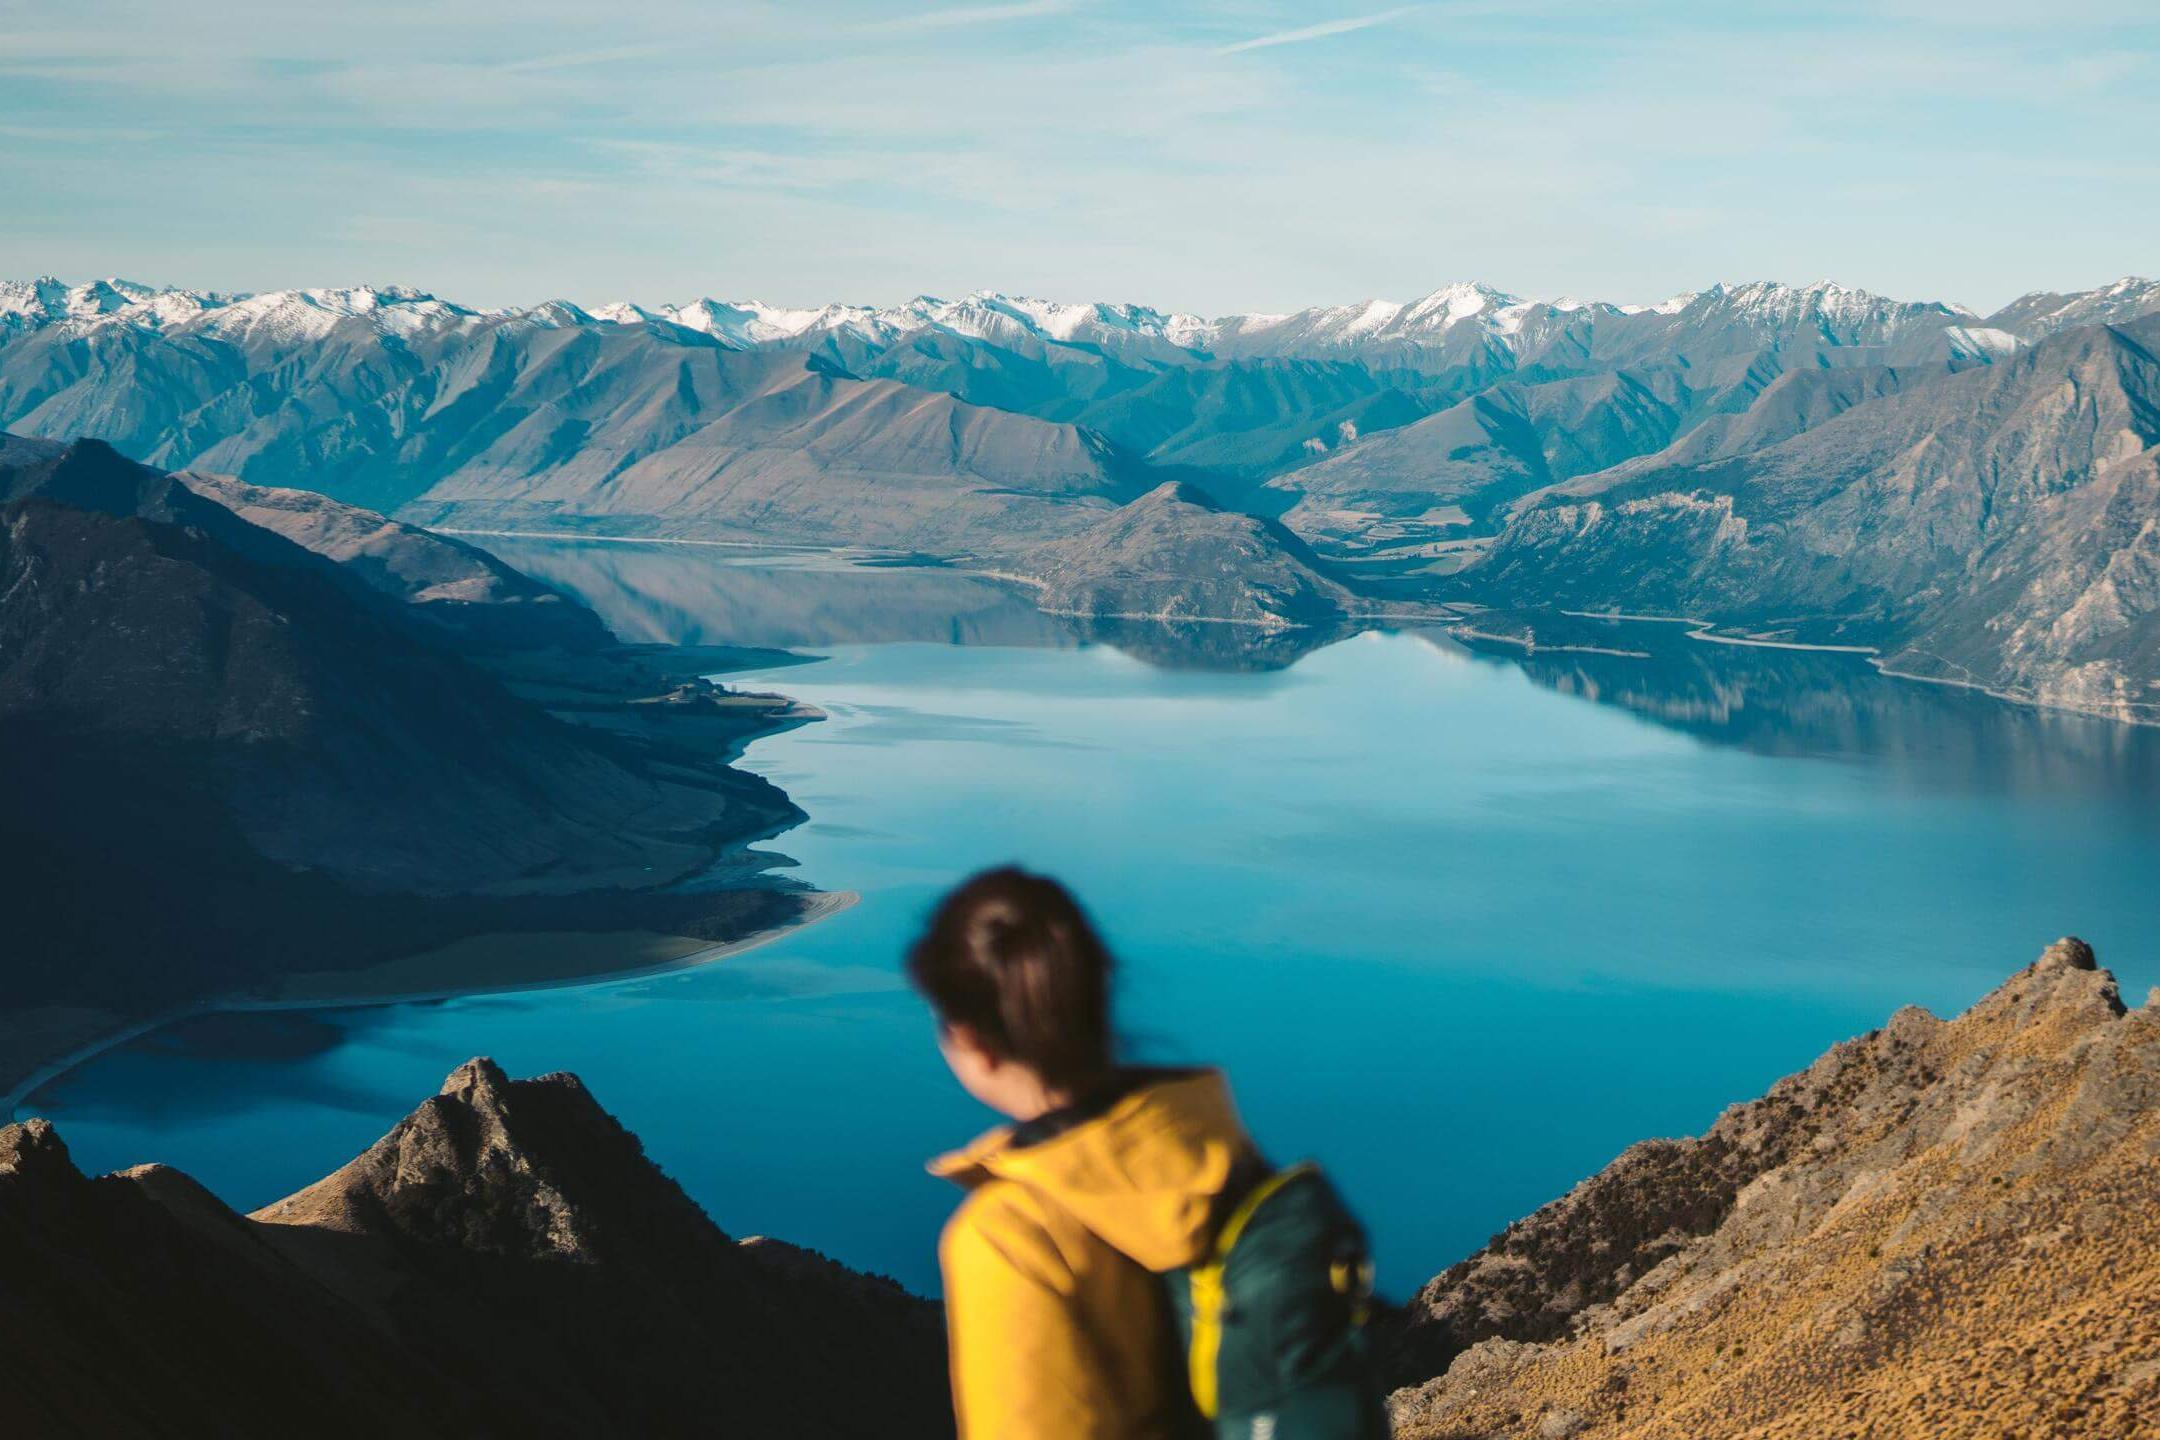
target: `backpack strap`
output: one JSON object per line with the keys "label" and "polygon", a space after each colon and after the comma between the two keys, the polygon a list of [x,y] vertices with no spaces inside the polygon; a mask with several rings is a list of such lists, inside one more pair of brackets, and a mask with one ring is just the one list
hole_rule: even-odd
{"label": "backpack strap", "polygon": [[1265,1177],[1249,1188],[1222,1222],[1207,1258],[1190,1269],[1191,1336],[1188,1358],[1190,1387],[1196,1406],[1204,1417],[1213,1421],[1219,1411],[1218,1370],[1226,1296],[1224,1272],[1227,1259],[1251,1217],[1268,1198],[1292,1180],[1315,1169],[1311,1162],[1305,1162]]}

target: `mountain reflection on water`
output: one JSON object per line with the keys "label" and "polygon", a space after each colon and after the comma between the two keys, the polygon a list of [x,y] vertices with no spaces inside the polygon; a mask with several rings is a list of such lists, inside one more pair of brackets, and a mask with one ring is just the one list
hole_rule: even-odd
{"label": "mountain reflection on water", "polygon": [[1354,632],[1349,628],[1269,631],[1246,625],[1211,623],[1163,624],[1145,621],[1048,615],[1034,608],[1021,587],[933,564],[857,559],[822,551],[766,551],[683,543],[470,536],[513,566],[586,599],[622,638],[638,642],[793,647],[906,642],[1039,647],[1105,644],[1164,669],[1246,672],[1280,669]]}
{"label": "mountain reflection on water", "polygon": [[[1539,685],[1715,743],[1777,757],[1866,757],[1880,763],[1893,783],[2031,795],[2160,794],[2160,731],[2004,702],[1977,692],[1883,676],[1859,656],[1710,643],[1689,638],[1682,625],[1575,617],[1569,624],[1571,643],[1625,654],[1461,642],[1441,630],[1419,631],[1429,641],[1516,668]],[[626,639],[658,643],[808,647],[913,641],[967,645],[1048,647],[1102,644],[1169,671],[1261,672],[1284,669],[1352,632],[1311,627],[1271,632],[1248,626],[1049,616],[1033,608],[1020,588],[938,565],[857,561],[829,553],[756,551],[688,544],[476,537],[507,562],[585,598]]]}
{"label": "mountain reflection on water", "polygon": [[1775,758],[1868,758],[1891,784],[2034,797],[2131,797],[2160,795],[2160,730],[2012,703],[1972,690],[1883,675],[1862,656],[1725,644],[1691,639],[1683,626],[1655,622],[1581,620],[1578,630],[1609,630],[1602,647],[1648,652],[1639,656],[1542,649],[1533,652],[1482,642],[1466,647],[1483,659],[1516,667],[1540,686],[1601,705],[1615,707],[1703,740]]}
{"label": "mountain reflection on water", "polygon": [[805,551],[773,552],[678,542],[563,540],[469,535],[512,566],[585,599],[624,640],[661,644],[793,647],[914,641],[965,645],[1070,646],[1080,642],[1070,627],[1036,609],[1014,588],[945,567],[854,562],[836,554]]}

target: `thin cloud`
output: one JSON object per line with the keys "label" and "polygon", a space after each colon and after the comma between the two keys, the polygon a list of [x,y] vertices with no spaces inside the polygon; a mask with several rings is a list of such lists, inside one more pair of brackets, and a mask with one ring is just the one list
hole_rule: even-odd
{"label": "thin cloud", "polygon": [[1225,56],[1258,49],[1306,42],[1358,31],[1389,23],[1418,7],[1403,6],[1360,17],[1352,17],[1274,33],[1220,47],[1213,51],[1214,55]]}
{"label": "thin cloud", "polygon": [[913,15],[857,27],[865,33],[878,33],[984,25],[1057,14],[1074,8],[1078,0],[1021,0],[1017,3],[956,7],[932,10]]}
{"label": "thin cloud", "polygon": [[542,72],[593,65],[600,65],[655,58],[680,47],[657,44],[648,44],[557,54],[503,63],[495,68],[507,73]]}

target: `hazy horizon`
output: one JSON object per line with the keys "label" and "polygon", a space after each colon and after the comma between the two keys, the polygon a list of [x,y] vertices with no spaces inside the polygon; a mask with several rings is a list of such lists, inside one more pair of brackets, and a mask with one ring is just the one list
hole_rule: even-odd
{"label": "hazy horizon", "polygon": [[0,183],[16,201],[0,245],[0,275],[105,276],[223,291],[396,282],[476,305],[740,297],[793,306],[997,292],[1218,315],[1417,296],[1468,279],[1521,295],[1650,303],[1721,280],[1818,280],[1989,311],[2027,290],[2080,290],[2160,268],[2160,188],[2145,136],[2160,131],[2160,14],[2123,0],[2067,0],[2039,15],[2010,3],[1770,4],[1739,12],[1686,0],[1617,9],[1580,0],[1326,5],[1234,0],[1167,13],[1126,0],[797,7],[667,0],[614,16],[563,0],[371,3],[322,14],[239,0],[175,11],[134,0],[84,0],[62,15],[0,0]]}

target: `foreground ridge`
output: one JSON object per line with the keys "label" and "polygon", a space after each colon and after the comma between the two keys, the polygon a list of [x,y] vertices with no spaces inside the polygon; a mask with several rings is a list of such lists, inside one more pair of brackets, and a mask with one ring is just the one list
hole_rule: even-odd
{"label": "foreground ridge", "polygon": [[2085,942],[2066,937],[1955,1021],[1910,1008],[1725,1115],[1700,1139],[1646,1141],[1427,1285],[1394,1334],[1394,1365],[1408,1384],[1392,1399],[1399,1434],[1408,1437],[1786,1438],[1846,1436],[2147,1436],[2160,1409],[2160,992],[2130,1011]]}
{"label": "foreground ridge", "polygon": [[643,1154],[641,1145],[567,1073],[512,1081],[491,1060],[473,1059],[372,1148],[321,1182],[244,1219],[181,1173],[151,1165],[93,1179],[80,1173],[51,1124],[37,1119],[0,1129],[0,1353],[9,1356],[8,1435],[222,1434],[938,1436],[950,1433],[938,1311],[894,1285],[775,1241],[734,1242]]}

